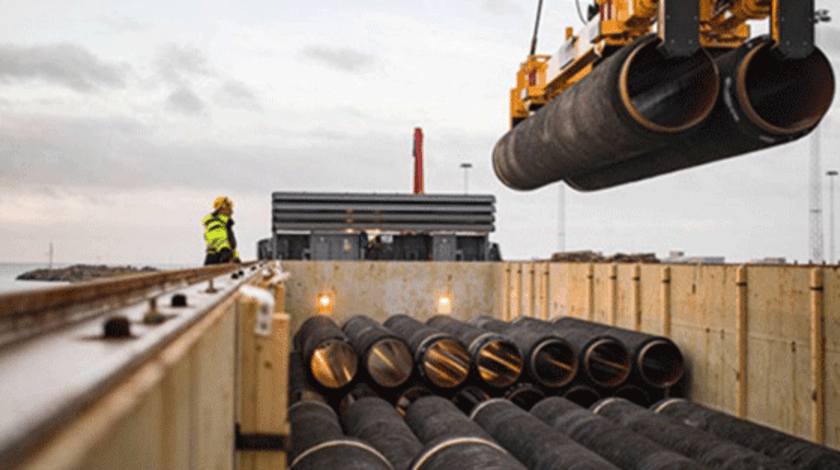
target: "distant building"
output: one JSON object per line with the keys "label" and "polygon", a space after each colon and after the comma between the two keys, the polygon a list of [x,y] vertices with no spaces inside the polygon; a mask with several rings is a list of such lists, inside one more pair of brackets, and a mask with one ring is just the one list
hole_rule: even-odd
{"label": "distant building", "polygon": [[701,264],[725,264],[725,256],[685,256],[684,251],[669,251],[669,257],[661,261],[667,263]]}
{"label": "distant building", "polygon": [[785,257],[766,257],[762,259],[754,259],[749,261],[749,264],[753,264],[776,265],[783,265],[788,264]]}

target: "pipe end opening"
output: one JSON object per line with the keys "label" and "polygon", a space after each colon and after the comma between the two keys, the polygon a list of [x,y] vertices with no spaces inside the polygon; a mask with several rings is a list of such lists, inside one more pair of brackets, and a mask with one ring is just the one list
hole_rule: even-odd
{"label": "pipe end opening", "polygon": [[564,341],[558,340],[547,340],[537,346],[532,354],[531,365],[533,371],[536,379],[543,385],[547,387],[560,387],[566,385],[572,381],[577,373],[578,365],[576,354],[573,348]]}
{"label": "pipe end opening", "polygon": [[596,383],[601,386],[608,387],[615,387],[626,381],[630,374],[631,370],[631,360],[630,355],[626,348],[616,340],[610,339],[601,339],[594,342],[587,350],[585,356],[585,368],[590,378]]}
{"label": "pipe end opening", "polygon": [[338,389],[348,384],[355,378],[358,368],[358,357],[354,347],[345,341],[337,339],[329,339],[319,344],[314,351],[310,363],[310,370],[314,379],[323,386],[332,389]]}
{"label": "pipe end opening", "polygon": [[377,342],[371,346],[366,359],[366,367],[371,378],[379,385],[386,388],[393,388],[403,384],[409,379],[413,368],[413,356],[404,342],[397,339],[388,338]]}
{"label": "pipe end opening", "polygon": [[641,374],[643,379],[651,385],[660,388],[668,388],[676,384],[682,377],[684,373],[684,359],[678,347],[667,341],[652,341],[643,347],[638,356],[637,361],[637,366]]}
{"label": "pipe end opening", "polygon": [[720,85],[718,68],[710,55],[702,49],[689,58],[666,58],[657,50],[661,40],[657,39],[640,44],[626,59],[619,76],[619,90],[622,101],[633,119],[646,128],[655,132],[674,133],[685,131],[698,125],[710,115],[717,101]]}
{"label": "pipe end opening", "polygon": [[468,377],[471,365],[470,354],[462,344],[457,340],[446,338],[434,342],[428,349],[422,359],[422,369],[427,380],[439,388],[450,389],[461,385]]}
{"label": "pipe end opening", "polygon": [[489,341],[489,342],[481,347],[477,355],[476,365],[480,379],[489,385],[499,388],[503,388],[511,385],[517,381],[521,374],[523,366],[523,359],[517,347],[513,344],[507,341],[501,340]]}
{"label": "pipe end opening", "polygon": [[738,74],[737,96],[746,114],[757,126],[765,131],[782,135],[802,132],[814,127],[830,108],[835,89],[835,82],[831,66],[826,56],[817,48],[807,58],[782,60],[773,47],[774,43],[769,41],[747,53],[739,67]]}

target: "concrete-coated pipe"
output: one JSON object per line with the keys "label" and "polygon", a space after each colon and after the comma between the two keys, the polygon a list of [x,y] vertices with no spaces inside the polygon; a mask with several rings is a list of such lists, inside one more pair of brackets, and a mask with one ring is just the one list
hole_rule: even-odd
{"label": "concrete-coated pipe", "polygon": [[385,456],[391,463],[395,470],[407,470],[411,461],[421,452],[422,444],[407,425],[391,404],[378,397],[366,397],[358,400],[341,413],[341,421],[347,435],[359,438],[367,442]]}
{"label": "concrete-coated pipe", "polygon": [[668,450],[644,437],[607,419],[598,416],[566,399],[559,397],[549,397],[533,407],[530,413],[615,465],[626,470],[706,470],[704,466],[678,453]]}
{"label": "concrete-coated pipe", "polygon": [[292,433],[291,448],[288,458],[289,470],[319,470],[329,468],[338,468],[356,470],[394,470],[389,460],[369,444],[359,439],[345,436],[334,410],[321,402],[303,401],[290,407],[288,413]]}
{"label": "concrete-coated pipe", "polygon": [[409,407],[405,420],[414,433],[425,445],[421,452],[410,466],[411,470],[442,470],[446,469],[473,470],[526,470],[525,466],[506,451],[480,426],[472,421],[451,402],[440,397],[434,396],[419,399]]}
{"label": "concrete-coated pipe", "polygon": [[716,62],[720,75],[720,94],[709,118],[681,142],[652,149],[633,158],[565,178],[568,184],[579,190],[595,190],[635,181],[748,153],[791,142],[808,134],[815,128],[830,107],[835,89],[835,79],[830,63],[824,54],[816,47],[808,57],[800,59],[782,59],[775,50],[773,41],[765,36],[749,41],[738,48],[717,57]]}
{"label": "concrete-coated pipe", "polygon": [[480,425],[500,444],[531,469],[550,470],[619,470],[617,467],[529,413],[510,403],[503,400],[493,400],[481,405],[470,417]]}
{"label": "concrete-coated pipe", "polygon": [[682,423],[708,432],[720,438],[728,440],[786,462],[799,470],[840,470],[840,452],[770,428],[710,409],[684,399],[673,398],[663,400],[650,408],[655,412]]}
{"label": "concrete-coated pipe", "polygon": [[655,148],[678,142],[706,119],[712,111],[718,95],[719,81],[717,67],[709,54],[702,49],[689,58],[666,58],[657,50],[660,40],[653,34],[641,38],[615,52],[598,65],[581,81],[573,85],[507,133],[497,143],[493,152],[494,169],[499,179],[513,189],[528,190],[635,158]]}
{"label": "concrete-coated pipe", "polygon": [[302,324],[294,337],[295,349],[301,352],[309,374],[320,385],[328,389],[339,389],[349,384],[356,376],[358,369],[358,355],[347,337],[333,320],[323,315],[312,316]]}
{"label": "concrete-coated pipe", "polygon": [[432,317],[427,321],[427,325],[443,330],[453,335],[466,345],[472,360],[475,378],[482,383],[495,388],[504,388],[510,386],[518,380],[523,370],[523,359],[522,354],[516,344],[507,336],[497,333],[488,331],[445,315],[437,315]]}
{"label": "concrete-coated pipe", "polygon": [[714,470],[793,470],[791,467],[766,455],[717,437],[704,431],[685,425],[621,398],[611,397],[600,401],[591,407],[592,412],[640,434],[666,448],[686,456]]}
{"label": "concrete-coated pipe", "polygon": [[644,383],[651,386],[661,388],[669,388],[678,382],[684,375],[684,361],[681,351],[674,342],[665,337],[647,334],[601,324],[571,317],[561,317],[551,322],[561,328],[581,329],[612,336],[621,341],[630,352],[633,359],[633,374]]}
{"label": "concrete-coated pipe", "polygon": [[388,318],[383,325],[407,343],[413,355],[418,372],[430,385],[439,389],[452,389],[458,387],[468,378],[471,367],[470,355],[465,346],[453,335],[425,325],[421,322],[407,315],[399,314]]}
{"label": "concrete-coated pipe", "polygon": [[550,333],[535,331],[522,325],[517,325],[489,317],[483,316],[474,319],[470,322],[481,328],[507,335],[515,342],[522,352],[525,362],[525,374],[533,381],[547,388],[557,388],[565,386],[573,381],[578,371],[577,351],[565,339]]}
{"label": "concrete-coated pipe", "polygon": [[384,388],[397,388],[408,380],[414,368],[412,353],[405,342],[388,329],[369,317],[361,315],[356,315],[347,320],[342,327],[343,332],[347,335],[360,357],[364,372],[377,385]]}
{"label": "concrete-coated pipe", "polygon": [[584,377],[594,385],[601,387],[616,387],[624,383],[629,377],[632,371],[630,354],[625,346],[616,338],[611,335],[582,328],[563,327],[544,321],[526,317],[520,317],[512,323],[537,331],[549,333],[559,336],[564,339],[578,351],[578,362]]}

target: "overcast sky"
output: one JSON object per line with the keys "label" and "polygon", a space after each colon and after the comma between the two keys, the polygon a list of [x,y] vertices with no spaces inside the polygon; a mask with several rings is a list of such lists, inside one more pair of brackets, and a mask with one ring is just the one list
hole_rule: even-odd
{"label": "overcast sky", "polygon": [[[58,262],[157,263],[199,264],[203,258],[202,220],[215,196],[224,194],[234,198],[236,227],[243,258],[254,259],[256,241],[270,234],[270,192],[277,191],[411,192],[413,164],[411,154],[413,127],[422,126],[426,136],[426,189],[428,193],[462,193],[465,185],[460,163],[470,161],[469,192],[494,194],[497,199],[497,229],[491,238],[499,243],[505,259],[546,258],[558,248],[558,185],[530,192],[512,191],[495,180],[490,151],[508,126],[508,94],[529,45],[536,0],[392,0],[250,1],[199,0],[124,2],[81,0],[33,0],[0,3],[0,262],[46,261],[49,242],[54,242]],[[670,249],[693,255],[720,255],[734,262],[769,256],[808,260],[808,162],[810,138],[782,147],[595,193],[566,190],[566,249],[613,252],[653,252],[665,257]],[[580,26],[573,0],[546,1],[538,51],[550,54],[560,45],[565,25]],[[840,167],[840,117],[836,100],[822,126],[823,171]],[[817,0],[817,8],[832,8],[836,23],[821,27],[820,42],[837,69],[840,52],[840,0]],[[829,212],[826,181],[823,208]]]}

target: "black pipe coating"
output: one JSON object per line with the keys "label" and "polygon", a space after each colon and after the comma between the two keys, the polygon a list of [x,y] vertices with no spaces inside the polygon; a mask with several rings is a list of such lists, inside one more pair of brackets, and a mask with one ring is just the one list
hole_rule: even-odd
{"label": "black pipe coating", "polygon": [[405,420],[414,433],[425,444],[442,437],[474,437],[491,440],[491,436],[477,424],[473,422],[450,401],[438,396],[431,396],[418,399],[409,407],[405,416]]}
{"label": "black pipe coating", "polygon": [[480,470],[484,469],[501,470],[505,469],[516,470],[525,470],[524,466],[494,441],[490,435],[480,426],[473,422],[449,401],[437,396],[420,398],[409,407],[405,420],[416,436],[426,445],[411,465],[411,469],[436,470],[452,469],[467,470]]}
{"label": "black pipe coating", "polygon": [[378,397],[366,397],[360,399],[348,407],[341,415],[341,421],[347,434],[361,439],[367,442],[385,456],[391,463],[395,470],[407,470],[411,462],[420,452],[423,446],[391,404]]}
{"label": "black pipe coating", "polygon": [[493,153],[493,165],[497,176],[506,186],[521,190],[534,189],[562,179],[577,182],[573,177],[583,174],[596,174],[599,169],[637,157],[655,148],[680,141],[707,118],[716,103],[719,86],[718,71],[707,51],[701,50],[690,58],[667,59],[656,49],[661,42],[654,33],[643,37],[620,49],[604,60],[585,77],[504,135],[496,144]]}
{"label": "black pipe coating", "polygon": [[523,353],[526,374],[534,381],[545,387],[552,388],[558,388],[573,382],[578,370],[577,351],[564,339],[551,333],[535,331],[522,325],[518,325],[488,317],[483,316],[473,319],[471,323],[481,328],[509,336]]}
{"label": "black pipe coating", "polygon": [[503,400],[493,400],[481,405],[472,415],[472,419],[486,430],[493,438],[530,469],[549,470],[619,470],[617,467],[529,413],[510,403]]}
{"label": "black pipe coating", "polygon": [[591,408],[593,412],[642,435],[666,448],[684,455],[714,470],[792,470],[790,466],[766,455],[717,437],[712,434],[683,424],[621,398],[611,397],[600,401]]}
{"label": "black pipe coating", "polygon": [[557,335],[564,339],[578,351],[578,362],[585,377],[595,385],[602,387],[617,387],[628,379],[632,370],[630,354],[625,346],[616,338],[611,335],[586,329],[569,327],[560,327],[549,322],[527,317],[519,317],[513,323],[532,330]]}
{"label": "black pipe coating", "polygon": [[728,440],[786,462],[799,470],[840,470],[840,452],[761,425],[757,424],[723,413],[712,410],[684,399],[674,398],[664,400],[650,407],[655,412],[687,425],[701,429],[723,439]]}
{"label": "black pipe coating", "polygon": [[612,463],[626,470],[700,470],[705,468],[697,462],[675,452],[668,450],[632,431],[596,415],[561,397],[549,397],[534,406],[530,412],[535,416]]}
{"label": "black pipe coating", "polygon": [[465,346],[453,336],[438,329],[430,327],[407,315],[401,314],[392,316],[383,325],[407,343],[413,355],[420,376],[433,386],[442,389],[451,389],[460,386],[468,377],[471,367],[470,355]]}
{"label": "black pipe coating", "polygon": [[527,411],[531,409],[535,404],[546,398],[546,394],[537,386],[529,383],[517,383],[517,384],[508,389],[504,394],[504,398],[517,406]]}
{"label": "black pipe coating", "polygon": [[347,335],[360,357],[363,369],[373,382],[384,388],[394,388],[400,386],[408,380],[414,368],[412,355],[407,344],[401,339],[388,329],[369,317],[356,314],[344,323],[342,330]]}
{"label": "black pipe coating", "polygon": [[654,387],[665,388],[671,387],[681,379],[684,374],[684,360],[680,350],[672,340],[662,336],[652,335],[597,323],[571,317],[561,317],[551,322],[562,328],[572,328],[610,335],[622,342],[632,355],[633,374],[645,383]]}
{"label": "black pipe coating", "polygon": [[288,399],[288,403],[290,406],[300,401],[307,400],[314,400],[326,403],[326,399],[315,390],[309,383],[307,379],[307,371],[304,365],[302,354],[298,351],[292,351],[289,355],[289,373],[288,384],[289,388]]}
{"label": "black pipe coating", "polygon": [[358,368],[358,355],[346,336],[334,321],[324,315],[316,315],[306,320],[300,327],[294,337],[294,345],[296,350],[301,351],[309,373],[316,382],[329,389],[339,389],[349,384],[355,378]]}
{"label": "black pipe coating", "polygon": [[345,436],[334,411],[328,406],[320,402],[304,401],[291,406],[288,413],[292,433],[291,448],[288,458],[290,470],[319,470],[337,468],[359,470],[393,470],[390,462],[378,451],[362,440]]}
{"label": "black pipe coating", "polygon": [[708,119],[682,141],[646,151],[635,158],[619,162],[611,166],[576,175],[565,181],[573,187],[582,190],[594,190],[639,180],[791,142],[808,134],[815,128],[830,107],[835,89],[835,81],[829,61],[817,47],[807,58],[783,60],[775,51],[775,43],[766,36],[748,41],[740,47],[721,55],[715,60],[720,74],[720,92],[715,105]]}
{"label": "black pipe coating", "polygon": [[522,373],[523,367],[523,361],[522,354],[517,346],[507,336],[497,333],[484,330],[446,315],[435,315],[427,321],[427,325],[443,330],[453,335],[466,345],[471,356],[475,378],[486,385],[497,388],[505,388],[516,382]]}

